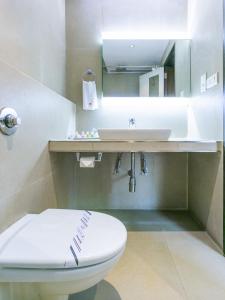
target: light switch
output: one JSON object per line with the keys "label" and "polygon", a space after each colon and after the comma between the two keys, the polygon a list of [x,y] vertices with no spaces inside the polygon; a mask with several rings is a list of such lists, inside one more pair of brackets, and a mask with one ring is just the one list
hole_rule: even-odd
{"label": "light switch", "polygon": [[219,81],[219,74],[218,72],[212,75],[212,76],[207,79],[207,89],[210,89],[217,85],[218,85]]}
{"label": "light switch", "polygon": [[207,73],[204,73],[201,77],[201,85],[200,90],[201,88],[201,93],[205,93],[207,89]]}

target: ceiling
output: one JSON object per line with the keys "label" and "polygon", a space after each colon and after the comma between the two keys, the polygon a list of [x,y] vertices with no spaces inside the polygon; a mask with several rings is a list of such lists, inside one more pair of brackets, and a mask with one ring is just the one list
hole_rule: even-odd
{"label": "ceiling", "polygon": [[115,69],[116,66],[139,66],[139,69],[141,69],[140,66],[156,66],[160,65],[164,54],[170,41],[168,40],[116,40],[115,39],[111,40],[108,39],[103,41],[103,59],[108,71],[116,70]]}

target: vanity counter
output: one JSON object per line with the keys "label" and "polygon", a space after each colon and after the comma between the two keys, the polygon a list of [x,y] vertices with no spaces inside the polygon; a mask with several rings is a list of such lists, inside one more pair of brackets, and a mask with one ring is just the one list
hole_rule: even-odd
{"label": "vanity counter", "polygon": [[198,141],[176,140],[177,139],[166,141],[104,141],[95,139],[93,140],[53,140],[49,141],[49,151],[52,152],[150,152],[154,153],[161,152],[185,152],[214,153],[222,150],[223,145],[222,142],[210,141]]}

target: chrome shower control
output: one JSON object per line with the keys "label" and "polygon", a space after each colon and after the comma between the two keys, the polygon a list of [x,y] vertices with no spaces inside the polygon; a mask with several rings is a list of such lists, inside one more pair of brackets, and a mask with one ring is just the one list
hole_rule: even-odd
{"label": "chrome shower control", "polygon": [[15,110],[11,108],[5,107],[3,107],[0,111],[0,129],[4,135],[11,135],[15,133],[18,127],[21,123],[21,119],[18,116]]}

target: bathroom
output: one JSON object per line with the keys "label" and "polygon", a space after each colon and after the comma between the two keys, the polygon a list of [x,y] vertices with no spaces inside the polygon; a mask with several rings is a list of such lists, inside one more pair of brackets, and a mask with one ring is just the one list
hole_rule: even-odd
{"label": "bathroom", "polygon": [[[1,180],[0,185],[0,300],[106,300],[154,300],[183,299],[192,300],[225,299],[224,220],[224,187],[223,136],[224,132],[223,75],[224,55],[223,0],[122,0],[17,0],[11,1],[1,0],[0,8],[0,109],[11,108],[10,112],[18,114],[17,123],[10,133],[0,131]],[[20,270],[11,277],[10,268],[4,268],[3,260],[10,252],[2,241],[13,224],[24,218],[40,214],[49,209],[57,209],[66,215],[57,221],[65,226],[73,212],[81,211],[88,220],[88,212],[100,212],[104,216],[112,216],[121,221],[121,234],[127,232],[125,249],[117,263],[108,273],[94,284],[85,283],[83,288],[65,293],[63,284],[56,281],[58,288],[56,294],[48,279],[35,280],[36,272],[30,274],[30,280],[20,279]],[[138,40],[158,44],[156,54],[165,41],[185,42],[187,52],[179,57],[183,72],[175,79],[186,85],[171,95],[156,95],[140,96],[133,83],[128,86],[128,95],[124,86],[127,81],[115,80],[115,76],[137,76],[157,71],[157,67],[146,69],[147,64],[139,64],[140,70],[125,70],[124,66],[110,70],[113,55],[123,51],[112,51],[112,46],[128,42],[128,52],[138,49]],[[82,82],[90,79],[96,84],[98,108],[93,110],[83,110]],[[125,140],[121,138],[104,140],[85,137],[82,133],[90,132],[94,129],[107,133],[109,129],[122,135],[122,129],[138,133],[138,139]],[[170,129],[170,137],[157,140],[140,138],[140,133]],[[23,251],[18,247],[17,255],[21,257]],[[91,168],[79,166],[91,163]],[[110,230],[110,224],[106,222],[106,229]],[[75,137],[78,133],[83,136],[79,139]],[[53,282],[56,275],[49,275]],[[51,224],[50,229],[58,224]],[[152,85],[156,82],[148,80]],[[110,82],[110,75],[114,80]]]}

